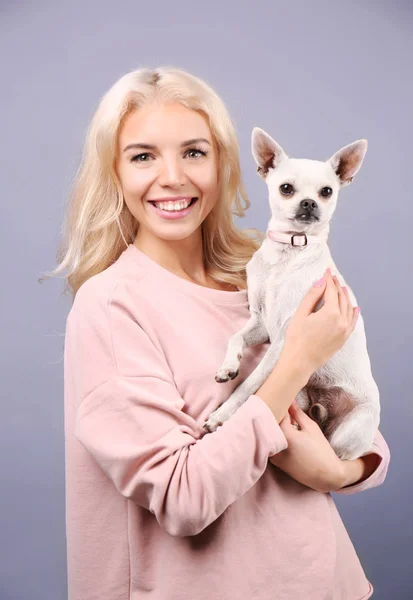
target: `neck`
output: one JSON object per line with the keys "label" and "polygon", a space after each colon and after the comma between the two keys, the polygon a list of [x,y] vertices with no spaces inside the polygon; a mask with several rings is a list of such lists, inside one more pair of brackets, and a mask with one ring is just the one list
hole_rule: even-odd
{"label": "neck", "polygon": [[202,235],[194,234],[183,239],[169,240],[165,240],[152,234],[141,226],[140,227],[133,243],[138,249],[161,266],[179,276],[201,283],[201,285],[206,284],[209,280],[203,258]]}

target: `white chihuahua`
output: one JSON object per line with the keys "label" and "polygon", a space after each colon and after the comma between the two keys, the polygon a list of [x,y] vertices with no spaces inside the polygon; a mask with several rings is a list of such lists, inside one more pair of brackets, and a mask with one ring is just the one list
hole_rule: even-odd
{"label": "white chihuahua", "polygon": [[[347,285],[353,306],[357,305],[356,298],[333,262],[327,243],[331,219],[336,207],[339,189],[351,183],[362,163],[367,149],[367,140],[359,140],[342,148],[325,162],[314,160],[289,158],[277,142],[261,129],[255,127],[252,133],[252,153],[258,166],[257,171],[266,182],[269,190],[269,201],[272,215],[265,240],[246,266],[248,299],[251,316],[245,326],[230,339],[224,361],[215,378],[218,383],[237,377],[244,347],[271,341],[268,350],[253,372],[235,389],[230,397],[205,420],[204,428],[211,432],[232,416],[240,405],[256,392],[269,376],[280,356],[288,323],[315,280],[321,278],[329,266],[338,279],[341,286]],[[355,328],[341,349],[311,376],[307,384],[297,395],[298,405],[318,424],[339,458],[349,460],[360,457],[371,449],[380,417],[379,391],[372,375],[362,316],[359,314]],[[315,310],[319,309],[325,301],[322,297]]]}

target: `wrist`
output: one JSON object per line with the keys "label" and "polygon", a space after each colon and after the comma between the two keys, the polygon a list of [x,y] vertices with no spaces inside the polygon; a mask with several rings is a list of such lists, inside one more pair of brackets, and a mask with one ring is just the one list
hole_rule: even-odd
{"label": "wrist", "polygon": [[341,460],[341,467],[340,484],[339,489],[343,488],[356,483],[362,477],[363,471],[363,465],[361,459],[355,459],[353,460]]}
{"label": "wrist", "polygon": [[310,374],[299,360],[295,357],[287,353],[282,352],[271,373],[255,393],[258,396],[264,400],[271,410],[279,423],[282,421],[288,412],[290,406],[294,401],[298,394],[305,386],[308,382]]}
{"label": "wrist", "polygon": [[369,454],[352,460],[345,460],[341,461],[342,465],[341,478],[341,483],[340,488],[341,488],[360,483],[368,478],[376,469],[380,458],[374,454]]}
{"label": "wrist", "polygon": [[337,475],[337,479],[335,489],[339,490],[340,489],[348,485],[351,478],[354,474],[354,472],[352,468],[348,466],[349,461],[344,461],[338,458],[339,462],[339,467]]}
{"label": "wrist", "polygon": [[303,358],[292,350],[287,350],[284,348],[280,356],[279,363],[284,366],[285,369],[289,371],[296,380],[301,382],[303,388],[308,382],[315,370],[308,360]]}

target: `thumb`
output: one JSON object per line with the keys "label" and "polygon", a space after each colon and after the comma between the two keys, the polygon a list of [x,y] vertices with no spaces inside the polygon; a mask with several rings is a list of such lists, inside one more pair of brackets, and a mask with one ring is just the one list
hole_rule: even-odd
{"label": "thumb", "polygon": [[292,427],[291,416],[289,412],[287,412],[287,413],[284,417],[279,424],[280,428],[287,434]]}
{"label": "thumb", "polygon": [[312,287],[310,289],[304,297],[296,311],[306,316],[314,312],[315,307],[322,297],[326,289],[327,282],[325,276],[323,278],[313,283]]}
{"label": "thumb", "polygon": [[309,421],[313,421],[300,407],[296,401],[294,401],[289,408],[289,412],[291,416],[296,422],[299,425],[300,429],[305,429],[307,426]]}

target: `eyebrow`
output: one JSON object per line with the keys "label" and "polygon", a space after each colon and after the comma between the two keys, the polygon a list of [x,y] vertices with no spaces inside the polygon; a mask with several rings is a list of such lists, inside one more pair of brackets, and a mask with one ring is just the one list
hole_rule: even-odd
{"label": "eyebrow", "polygon": [[[139,149],[144,149],[157,150],[157,146],[145,143],[133,143],[128,145],[124,148],[123,153],[132,148]],[[203,138],[195,138],[182,142],[180,146],[182,148],[200,142],[204,142],[210,145],[210,143],[207,139]]]}

